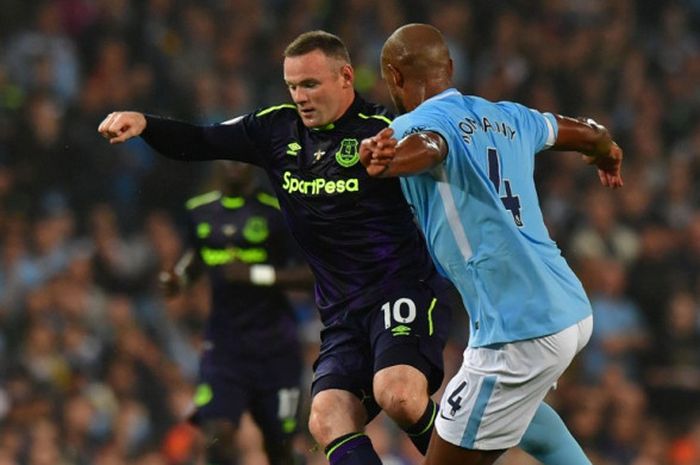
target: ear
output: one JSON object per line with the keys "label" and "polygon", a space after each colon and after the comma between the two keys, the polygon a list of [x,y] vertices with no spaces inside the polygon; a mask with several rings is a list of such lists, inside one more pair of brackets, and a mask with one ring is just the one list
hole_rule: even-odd
{"label": "ear", "polygon": [[387,69],[389,73],[388,77],[393,85],[398,88],[402,88],[404,85],[404,78],[401,72],[391,64],[387,64]]}
{"label": "ear", "polygon": [[340,74],[344,84],[351,87],[353,86],[354,78],[354,70],[350,64],[344,64],[340,70]]}
{"label": "ear", "polygon": [[451,80],[453,76],[453,60],[450,58],[448,62],[448,76],[449,76]]}

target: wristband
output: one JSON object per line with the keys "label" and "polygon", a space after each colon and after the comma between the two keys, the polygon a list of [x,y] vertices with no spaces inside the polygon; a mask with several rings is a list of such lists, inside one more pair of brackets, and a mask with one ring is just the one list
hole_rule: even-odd
{"label": "wristband", "polygon": [[276,280],[276,275],[274,267],[270,265],[261,264],[257,264],[250,267],[250,282],[253,284],[263,286],[270,286],[274,284]]}

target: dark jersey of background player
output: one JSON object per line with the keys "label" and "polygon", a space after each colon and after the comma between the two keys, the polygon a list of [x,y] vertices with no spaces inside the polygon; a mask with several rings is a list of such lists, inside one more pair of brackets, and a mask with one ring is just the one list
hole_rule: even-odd
{"label": "dark jersey of background player", "polygon": [[285,464],[293,462],[292,437],[297,430],[297,411],[302,364],[293,309],[284,291],[289,287],[309,289],[312,281],[308,267],[301,262],[296,245],[292,243],[275,197],[257,187],[252,166],[222,161],[216,164],[216,173],[223,179],[222,190],[200,195],[187,201],[189,249],[172,272],[164,271],[161,275],[163,290],[170,294],[177,292],[183,284],[205,274],[208,278],[212,303],[206,327],[206,338],[200,364],[199,383],[194,399],[196,410],[190,419],[202,428],[207,440],[206,454],[207,464],[230,464],[236,452],[231,439],[244,411],[249,411],[263,434],[266,452],[271,465]]}
{"label": "dark jersey of background player", "polygon": [[369,177],[359,161],[359,142],[389,125],[390,121],[384,108],[367,102],[358,95],[343,116],[325,128],[313,129],[304,126],[294,105],[281,105],[259,110],[221,125],[201,127],[147,115],[147,125],[142,137],[157,150],[168,157],[185,160],[234,159],[264,167],[279,198],[282,211],[293,235],[300,245],[316,277],[316,298],[322,320],[327,323],[347,308],[347,304],[376,299],[377,294],[389,293],[405,282],[428,277],[435,272],[424,241],[413,220],[413,216],[402,195],[398,180],[376,179]]}
{"label": "dark jersey of background player", "polygon": [[244,282],[232,282],[225,265],[240,262],[248,265],[269,264],[277,268],[285,267],[289,261],[294,259],[287,229],[279,212],[276,199],[269,193],[259,191],[247,196],[226,196],[217,190],[191,199],[187,203],[189,214],[188,241],[194,248],[199,260],[206,268],[211,288],[211,309],[206,329],[207,351],[216,343],[215,357],[227,359],[220,362],[243,360],[255,362],[265,360],[274,355],[298,351],[297,328],[292,306],[283,290],[277,286],[262,286]]}

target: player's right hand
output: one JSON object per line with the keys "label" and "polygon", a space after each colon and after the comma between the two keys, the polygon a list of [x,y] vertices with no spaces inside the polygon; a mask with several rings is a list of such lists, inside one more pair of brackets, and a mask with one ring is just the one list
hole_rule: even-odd
{"label": "player's right hand", "polygon": [[360,160],[370,176],[379,176],[386,170],[396,154],[396,146],[398,141],[393,136],[393,129],[389,128],[385,128],[374,136],[363,140],[360,146]]}
{"label": "player's right hand", "polygon": [[102,121],[98,128],[98,132],[112,144],[121,143],[133,137],[139,136],[144,130],[146,126],[146,121],[145,117],[142,113],[130,111],[112,112]]}

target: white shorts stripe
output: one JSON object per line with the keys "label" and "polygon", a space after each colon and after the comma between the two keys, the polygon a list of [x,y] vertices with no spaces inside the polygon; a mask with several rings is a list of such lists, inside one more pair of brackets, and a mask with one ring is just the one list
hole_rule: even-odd
{"label": "white shorts stripe", "polygon": [[497,379],[496,376],[486,376],[483,380],[473,409],[469,417],[465,431],[460,445],[465,448],[473,449],[477,434],[485,411],[489,400],[491,397]]}

